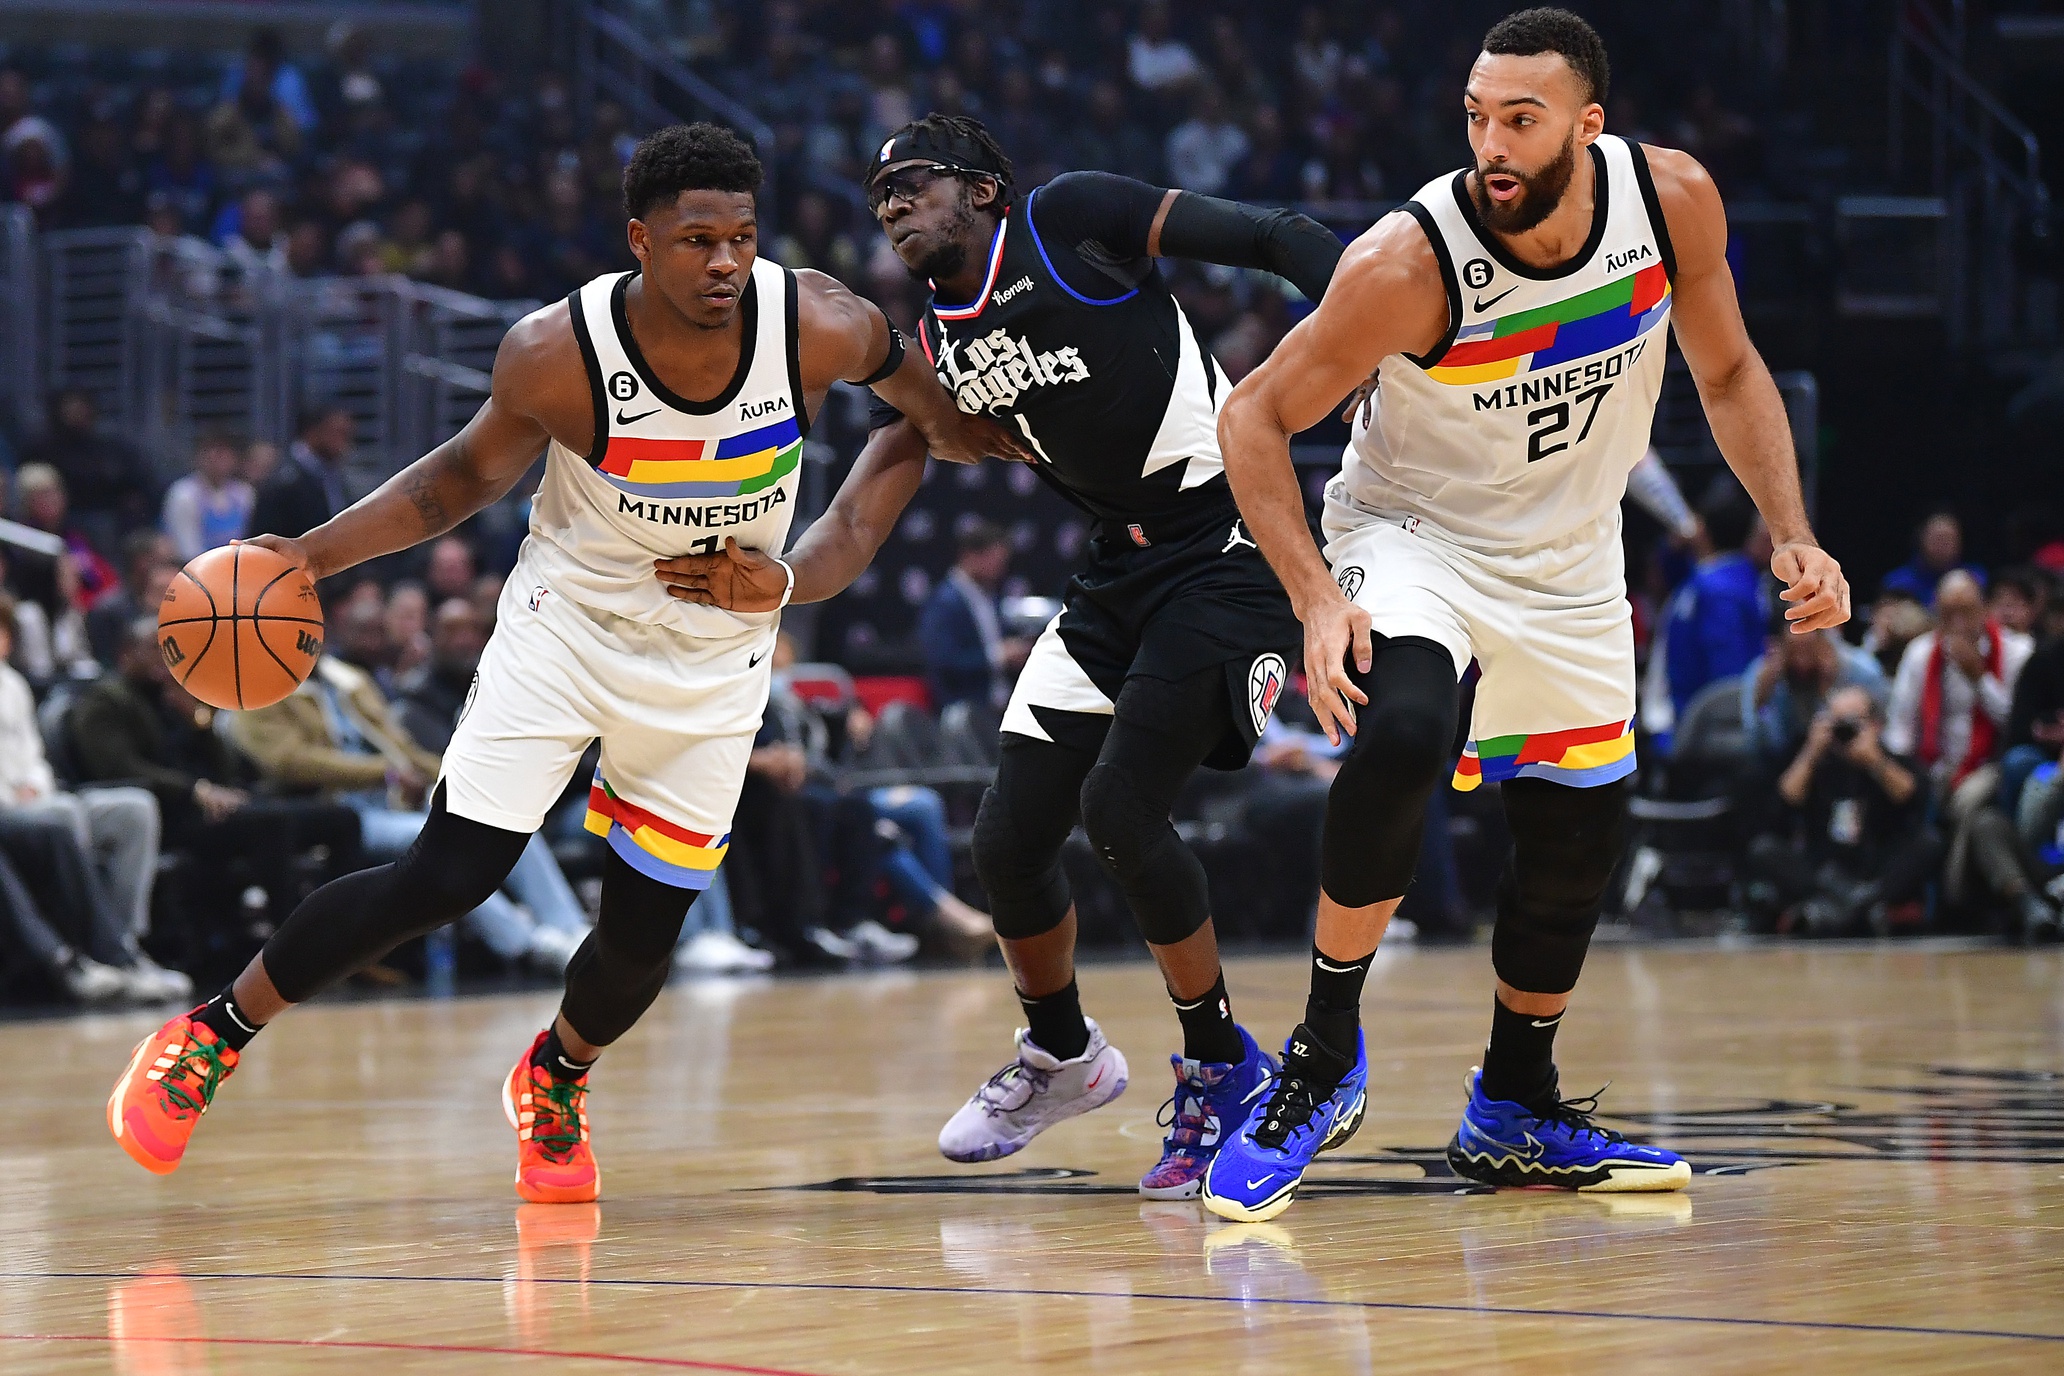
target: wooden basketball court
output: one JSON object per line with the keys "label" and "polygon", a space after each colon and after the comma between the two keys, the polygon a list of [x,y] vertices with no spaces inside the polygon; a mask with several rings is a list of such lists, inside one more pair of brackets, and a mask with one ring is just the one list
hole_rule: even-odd
{"label": "wooden basketball court", "polygon": [[[1084,1002],[1132,1061],[1126,1096],[997,1165],[958,1169],[935,1154],[937,1127],[1005,1054],[1017,1009],[1000,972],[675,986],[598,1071],[593,1106],[605,1197],[599,1206],[518,1206],[497,1081],[554,1005],[550,995],[309,1007],[262,1037],[172,1178],[146,1176],[105,1137],[102,1100],[132,1045],[156,1020],[140,1015],[0,1026],[18,1097],[0,1145],[7,1250],[0,1262],[0,1369],[10,1373],[539,1372],[929,1373],[934,1372],[2056,1372],[2064,1361],[2064,954],[1942,947],[1600,947],[1560,1041],[1566,1092],[1611,1080],[1607,1121],[1686,1150],[1701,1173],[1681,1196],[1477,1193],[1441,1162],[1491,1006],[1485,951],[1386,953],[1369,981],[1372,1108],[1359,1138],[1316,1170],[1304,1197],[1274,1224],[1227,1226],[1194,1205],[1142,1202],[1132,1184],[1155,1155],[1175,1022],[1145,963],[1085,969]],[[1302,1011],[1302,961],[1235,961],[1235,1008],[1268,1042]]]}

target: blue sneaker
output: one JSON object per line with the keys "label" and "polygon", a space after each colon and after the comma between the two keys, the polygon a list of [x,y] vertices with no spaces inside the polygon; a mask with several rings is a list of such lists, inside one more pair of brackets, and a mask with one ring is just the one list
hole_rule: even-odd
{"label": "blue sneaker", "polygon": [[[1237,1222],[1262,1222],[1281,1214],[1294,1199],[1304,1171],[1319,1152],[1344,1144],[1359,1127],[1366,1108],[1367,1060],[1359,1029],[1352,1064],[1323,1044],[1301,1023],[1287,1040],[1282,1063],[1269,1083],[1269,1094],[1217,1153],[1205,1173],[1201,1199],[1213,1214]],[[1313,1084],[1336,1086],[1323,1098]]]}
{"label": "blue sneaker", "polygon": [[1496,1186],[1543,1186],[1598,1193],[1679,1190],[1689,1183],[1692,1169],[1681,1156],[1662,1148],[1630,1142],[1621,1134],[1596,1126],[1597,1095],[1575,1100],[1557,1100],[1546,1114],[1515,1102],[1488,1099],[1482,1091],[1480,1070],[1471,1070],[1468,1099],[1458,1131],[1445,1152],[1450,1165],[1461,1177]]}
{"label": "blue sneaker", "polygon": [[1245,1054],[1239,1063],[1206,1063],[1171,1055],[1177,1085],[1174,1094],[1163,1106],[1158,1121],[1169,1129],[1161,1159],[1139,1182],[1140,1194],[1150,1199],[1175,1200],[1196,1198],[1201,1188],[1203,1176],[1220,1145],[1248,1115],[1277,1068],[1276,1059],[1260,1048],[1244,1027],[1237,1028]]}

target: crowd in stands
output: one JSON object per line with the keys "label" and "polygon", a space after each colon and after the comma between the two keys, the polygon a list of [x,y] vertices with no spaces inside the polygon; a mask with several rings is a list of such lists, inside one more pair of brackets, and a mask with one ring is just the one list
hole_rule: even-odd
{"label": "crowd in stands", "polygon": [[[207,432],[170,485],[81,391],[51,397],[43,434],[12,435],[0,466],[0,515],[22,526],[0,546],[0,997],[163,1000],[232,972],[303,894],[326,878],[394,855],[412,839],[499,605],[513,548],[476,528],[326,585],[328,652],[302,691],[257,713],[215,713],[173,683],[150,635],[154,610],[181,563],[244,533],[305,531],[345,505],[354,428],[341,405],[311,405],[283,447]],[[1767,571],[1768,536],[1731,480],[1687,506],[1655,463],[1640,478],[1666,511],[1653,606],[1644,601],[1643,789],[1732,800],[1732,894],[1759,930],[1816,934],[1960,929],[2055,934],[2064,845],[2064,545],[2034,546],[1991,575],[1967,558],[1954,514],[1932,514],[1849,635],[1787,636]],[[978,114],[995,128],[1028,185],[1075,166],[1322,211],[1346,228],[1462,157],[1452,86],[1475,40],[1432,11],[1329,6],[1015,4],[653,1],[681,37],[677,55],[759,111],[775,132],[775,257],[838,275],[909,323],[920,295],[848,193],[886,131],[929,108]],[[616,189],[633,130],[607,101],[577,125],[570,85],[551,72],[517,85],[478,67],[435,81],[340,27],[326,52],[288,54],[270,33],[180,79],[69,77],[47,60],[0,67],[0,197],[29,205],[48,228],[139,222],[296,275],[401,273],[499,298],[552,297],[625,260]],[[898,677],[797,661],[787,642],[719,881],[695,907],[678,962],[700,971],[981,956],[992,942],[963,846],[1004,701],[1038,628],[1013,609],[1020,593],[1058,595],[1058,577],[1025,584],[1029,551],[1079,552],[1015,514],[1001,527],[976,518],[969,472],[910,514],[945,552],[898,590],[915,614]],[[1233,935],[1299,940],[1317,897],[1319,820],[1338,757],[1289,694],[1244,774],[1203,780],[1183,804]],[[556,973],[585,936],[601,869],[582,770],[504,889],[461,924],[472,969]],[[1494,799],[1438,791],[1402,931],[1464,936],[1483,918],[1498,845]],[[1172,270],[1187,311],[1235,377],[1262,358],[1291,324],[1295,302],[1259,279],[1186,267]],[[1654,120],[1633,86],[1615,92],[1612,126],[1692,148],[1732,187],[1762,176],[1757,129],[1701,87]],[[1085,847],[1069,864],[1095,930],[1097,864]],[[393,982],[418,975],[406,949],[366,976]],[[1731,742],[1723,769],[1689,767],[1717,735]],[[994,512],[1021,513],[1029,494],[1000,482]]]}
{"label": "crowd in stands", "polygon": [[[1707,791],[1732,795],[1741,819],[1741,896],[1760,929],[1818,935],[1856,935],[1932,928],[2003,931],[2032,941],[2058,938],[2064,895],[2064,572],[2064,539],[2040,543],[2023,563],[1993,575],[1965,558],[1961,524],[1952,511],[1933,511],[1917,527],[1913,559],[1889,573],[1853,627],[1854,641],[1830,632],[1790,636],[1763,567],[1769,540],[1738,497],[1726,493],[1703,513],[1710,540],[1673,600],[1649,669],[1667,677],[1674,730],[1657,755],[1695,758],[1708,768]],[[1709,743],[1721,735],[1741,742],[1731,767],[1711,778]]]}

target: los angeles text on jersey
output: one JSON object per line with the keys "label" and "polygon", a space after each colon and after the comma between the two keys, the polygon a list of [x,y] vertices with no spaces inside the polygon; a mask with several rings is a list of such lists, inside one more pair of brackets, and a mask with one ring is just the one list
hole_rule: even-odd
{"label": "los angeles text on jersey", "polygon": [[1608,385],[1630,370],[1641,356],[1649,341],[1644,337],[1611,354],[1520,382],[1507,383],[1472,392],[1474,409],[1479,412],[1533,405],[1545,399],[1552,399],[1603,383]]}
{"label": "los angeles text on jersey", "polygon": [[719,504],[683,502],[670,503],[655,499],[635,499],[619,492],[619,513],[664,526],[683,526],[708,529],[747,524],[790,500],[789,495],[782,487],[776,487],[748,502]]}
{"label": "los angeles text on jersey", "polygon": [[[1001,328],[983,337],[964,343],[948,338],[942,339],[936,371],[943,385],[954,394],[959,408],[965,413],[1006,410],[1033,387],[1086,381],[1091,373],[1074,346],[1036,352],[1024,337],[1014,340]],[[960,357],[964,349],[967,367]]]}

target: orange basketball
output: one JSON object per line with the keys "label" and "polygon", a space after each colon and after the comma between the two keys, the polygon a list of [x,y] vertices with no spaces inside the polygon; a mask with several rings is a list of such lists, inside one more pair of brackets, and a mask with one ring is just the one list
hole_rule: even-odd
{"label": "orange basketball", "polygon": [[158,645],[173,678],[198,700],[220,709],[256,709],[282,700],[310,675],[322,653],[324,620],[318,596],[310,579],[282,556],[258,545],[238,544],[212,549],[195,558],[174,578],[160,606]]}

